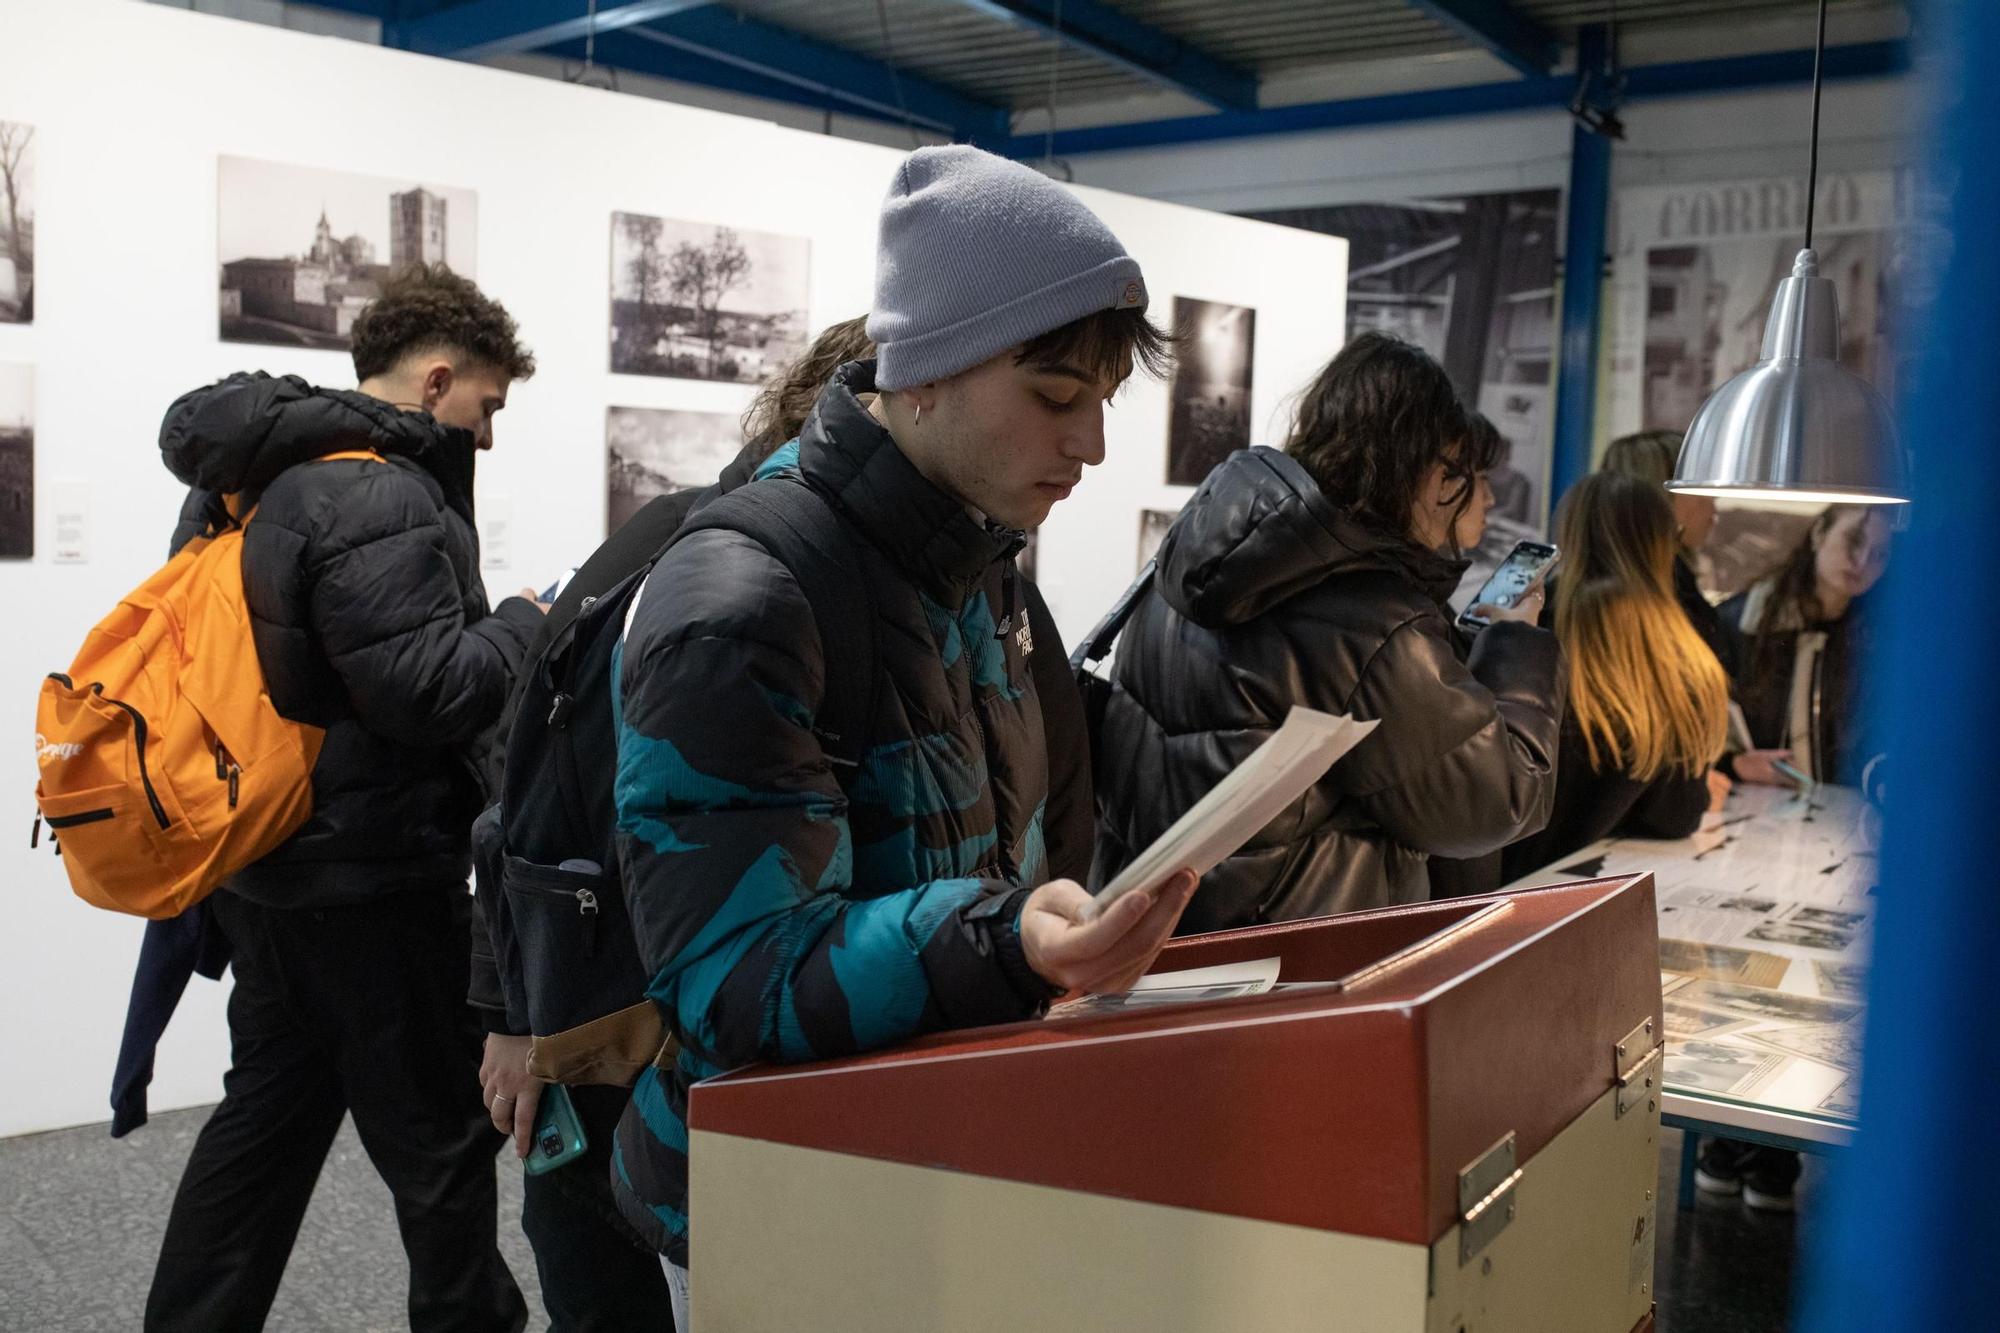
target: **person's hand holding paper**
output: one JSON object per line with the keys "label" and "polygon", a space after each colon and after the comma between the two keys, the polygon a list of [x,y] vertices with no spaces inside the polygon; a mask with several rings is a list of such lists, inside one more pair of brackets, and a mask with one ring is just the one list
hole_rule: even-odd
{"label": "person's hand holding paper", "polygon": [[1035,890],[1026,903],[1019,928],[1029,967],[1050,983],[1076,993],[1124,992],[1144,975],[1172,933],[1201,876],[1238,849],[1309,788],[1377,724],[1294,707],[1282,727],[1094,898],[1071,880],[1053,881]]}
{"label": "person's hand holding paper", "polygon": [[1199,880],[1192,872],[1180,872],[1161,884],[1132,893],[1110,910],[1096,911],[1094,899],[1074,881],[1060,880],[1043,885],[1030,896],[1021,915],[1020,931],[1027,962],[1043,979],[1070,992],[1096,993],[1126,991],[1145,973],[1170,936]]}

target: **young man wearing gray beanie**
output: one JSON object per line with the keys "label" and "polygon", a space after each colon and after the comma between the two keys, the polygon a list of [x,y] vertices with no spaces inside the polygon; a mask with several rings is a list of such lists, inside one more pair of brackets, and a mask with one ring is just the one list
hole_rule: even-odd
{"label": "young man wearing gray beanie", "polygon": [[[1028,168],[967,147],[921,149],[900,164],[882,211],[870,332],[879,356],[840,369],[796,442],[770,463],[788,474],[719,498],[658,562],[632,613],[619,665],[619,850],[653,996],[683,1047],[674,1069],[643,1074],[619,1132],[614,1174],[622,1210],[664,1253],[682,1313],[688,1258],[686,1106],[691,1083],[744,1063],[837,1058],[935,1030],[1027,1019],[1065,991],[1124,990],[1150,964],[1196,884],[1186,873],[1084,920],[1088,895],[1072,880],[1049,880],[1043,824],[1051,764],[1012,559],[1022,540],[1104,455],[1104,407],[1135,366],[1159,373],[1168,345],[1146,318],[1147,290],[1138,264],[1075,195]],[[729,521],[761,487],[803,484],[814,567],[791,566]],[[867,707],[829,703],[828,680],[854,673],[840,646],[873,641]],[[865,744],[824,724],[865,712]],[[866,632],[828,621],[868,607]],[[814,606],[806,588],[849,590]]]}

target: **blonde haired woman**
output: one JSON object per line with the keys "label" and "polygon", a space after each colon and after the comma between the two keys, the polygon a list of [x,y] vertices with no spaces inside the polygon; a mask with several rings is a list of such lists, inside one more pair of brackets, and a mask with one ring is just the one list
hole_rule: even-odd
{"label": "blonde haired woman", "polygon": [[1672,506],[1658,485],[1627,475],[1600,473],[1583,478],[1565,499],[1559,512],[1557,539],[1565,555],[1554,593],[1554,628],[1569,661],[1567,699],[1554,811],[1544,831],[1510,846],[1503,855],[1503,877],[1508,882],[1612,834],[1673,838],[1694,833],[1705,810],[1719,807],[1730,781],[1712,768],[1727,740],[1728,681],[1720,661],[1685,615],[1674,594],[1674,564],[1679,543]]}

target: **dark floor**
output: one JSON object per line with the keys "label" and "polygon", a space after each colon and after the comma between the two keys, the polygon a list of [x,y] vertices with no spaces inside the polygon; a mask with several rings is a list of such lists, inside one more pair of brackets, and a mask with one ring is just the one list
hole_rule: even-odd
{"label": "dark floor", "polygon": [[[122,1140],[111,1140],[104,1124],[0,1141],[0,1333],[126,1333],[139,1327],[161,1235],[181,1168],[209,1111],[201,1108],[163,1114]],[[387,1333],[406,1328],[406,1269],[388,1193],[363,1151],[350,1121],[344,1125],[327,1161],[268,1324],[273,1333]],[[532,1311],[530,1330],[546,1330],[531,1256],[520,1230],[521,1188],[518,1168],[499,1170],[500,1244]]]}
{"label": "dark floor", "polygon": [[[203,1109],[161,1115],[127,1139],[113,1142],[100,1125],[0,1142],[0,1330],[70,1333],[136,1329],[177,1175],[207,1112]],[[1751,1213],[1736,1200],[1701,1198],[1692,1213],[1680,1214],[1675,1206],[1680,1133],[1663,1130],[1657,1268],[1661,1333],[1774,1333],[1785,1328],[1795,1226],[1793,1219]],[[349,1125],[344,1127],[323,1174],[268,1327],[281,1333],[369,1333],[403,1328],[405,1269],[386,1189],[376,1177]],[[520,1175],[510,1164],[499,1172],[502,1246],[534,1312],[529,1328],[544,1329],[530,1255],[519,1231]],[[1799,1200],[1808,1219],[1824,1171],[1820,1163],[1809,1158]]]}
{"label": "dark floor", "polygon": [[1681,1132],[1665,1128],[1662,1137],[1656,1265],[1659,1333],[1776,1333],[1787,1328],[1796,1236],[1812,1224],[1816,1202],[1823,1194],[1825,1159],[1807,1155],[1798,1188],[1796,1215],[1762,1213],[1746,1208],[1739,1199],[1697,1195],[1695,1207],[1684,1213],[1677,1208]]}

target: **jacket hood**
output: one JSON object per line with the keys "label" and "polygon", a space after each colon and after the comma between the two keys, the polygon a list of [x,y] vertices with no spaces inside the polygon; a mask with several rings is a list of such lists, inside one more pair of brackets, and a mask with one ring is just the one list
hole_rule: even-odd
{"label": "jacket hood", "polygon": [[179,481],[204,490],[225,494],[260,491],[287,468],[336,452],[362,449],[412,459],[437,478],[454,500],[461,492],[469,505],[476,442],[471,432],[443,425],[426,413],[407,411],[359,392],[316,387],[295,376],[273,377],[262,374],[236,375],[183,396],[166,412],[159,443],[165,466]]}
{"label": "jacket hood", "polygon": [[1257,447],[1233,453],[1211,473],[1167,533],[1158,553],[1157,587],[1168,604],[1187,619],[1211,628],[1246,622],[1333,575],[1363,571],[1389,572],[1411,580],[1442,605],[1451,594],[1468,563],[1422,550],[1407,540],[1367,527],[1327,499],[1303,465],[1276,449]]}

